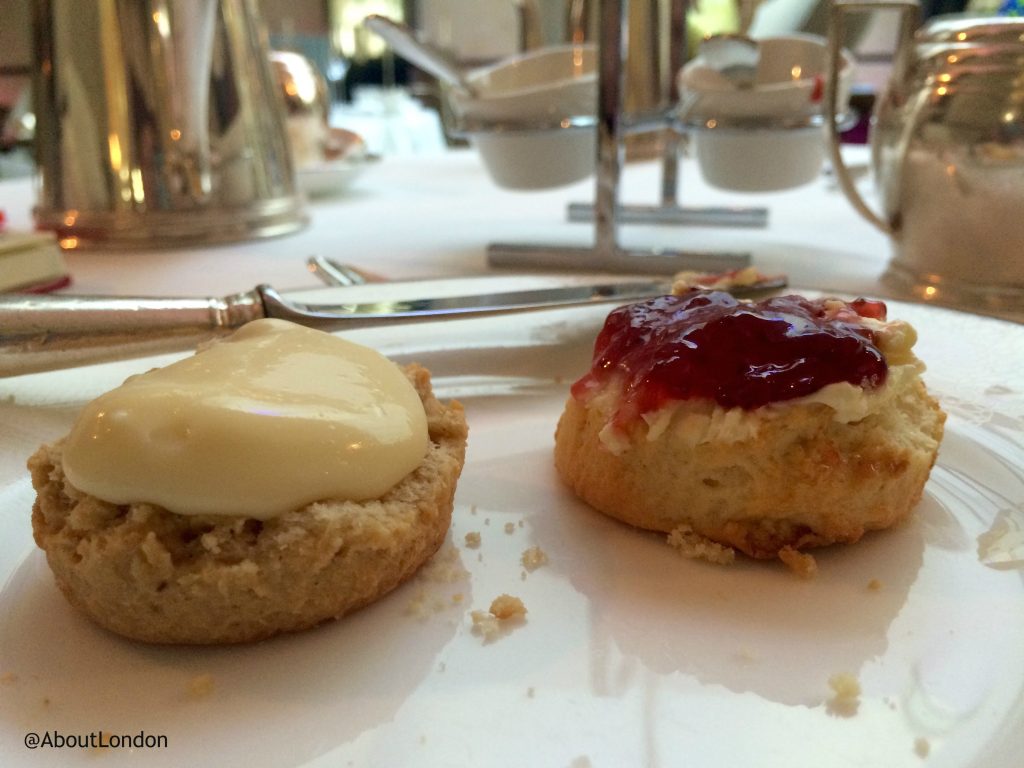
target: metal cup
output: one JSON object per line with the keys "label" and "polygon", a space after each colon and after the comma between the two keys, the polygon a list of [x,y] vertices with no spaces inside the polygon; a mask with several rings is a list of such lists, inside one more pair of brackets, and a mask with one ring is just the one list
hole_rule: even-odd
{"label": "metal cup", "polygon": [[115,0],[85,4],[72,0],[34,0],[34,85],[39,193],[35,216],[38,227],[56,230],[65,246],[150,247],[209,243],[283,234],[301,228],[307,221],[297,189],[281,103],[270,66],[265,36],[254,0]]}

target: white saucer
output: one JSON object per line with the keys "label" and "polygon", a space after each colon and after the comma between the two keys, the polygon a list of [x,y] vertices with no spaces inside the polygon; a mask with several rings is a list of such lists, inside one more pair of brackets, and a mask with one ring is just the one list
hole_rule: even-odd
{"label": "white saucer", "polygon": [[299,188],[310,199],[336,195],[345,191],[362,175],[365,170],[376,158],[369,156],[365,156],[355,159],[349,159],[339,160],[301,169],[297,173]]}

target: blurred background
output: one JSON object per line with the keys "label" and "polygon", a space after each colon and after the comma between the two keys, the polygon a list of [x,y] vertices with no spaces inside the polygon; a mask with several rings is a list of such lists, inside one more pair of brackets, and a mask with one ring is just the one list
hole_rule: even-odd
{"label": "blurred background", "polygon": [[[331,121],[362,134],[373,152],[395,154],[434,151],[450,143],[440,116],[443,112],[438,83],[390,52],[383,40],[360,26],[367,14],[382,14],[411,25],[426,40],[444,49],[460,67],[483,65],[519,51],[566,41],[579,34],[594,39],[599,0],[258,0],[272,48],[300,52],[313,61],[327,79],[332,102]],[[3,0],[0,39],[0,177],[30,173],[32,118],[27,88],[31,49],[31,0]],[[742,29],[761,36],[801,31],[825,34],[829,3],[812,0],[697,0],[689,12],[690,44],[693,51],[702,35]],[[884,82],[893,46],[894,22],[883,11],[856,24],[849,41],[859,62],[855,95],[868,98]],[[633,0],[631,7],[631,35],[643,37],[656,14],[665,13],[667,3],[656,0]],[[923,17],[964,10],[968,0],[924,0]],[[971,10],[996,10],[1006,2],[974,0]]]}

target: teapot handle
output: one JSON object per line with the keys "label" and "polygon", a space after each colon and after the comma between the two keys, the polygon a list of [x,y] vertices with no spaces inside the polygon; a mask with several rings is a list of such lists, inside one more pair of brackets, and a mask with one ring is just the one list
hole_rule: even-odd
{"label": "teapot handle", "polygon": [[826,94],[826,119],[829,137],[829,148],[834,171],[840,187],[854,208],[866,219],[888,235],[893,235],[895,230],[892,224],[873,211],[858,191],[851,175],[843,160],[840,145],[839,127],[837,123],[839,80],[846,17],[848,13],[881,10],[895,10],[900,12],[899,30],[892,74],[893,79],[901,78],[911,52],[912,38],[919,19],[919,0],[833,0],[829,23],[829,49],[830,61]]}

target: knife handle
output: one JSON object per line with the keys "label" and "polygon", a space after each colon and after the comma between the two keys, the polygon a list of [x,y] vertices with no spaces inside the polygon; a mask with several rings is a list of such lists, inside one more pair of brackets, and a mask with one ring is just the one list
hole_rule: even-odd
{"label": "knife handle", "polygon": [[187,349],[205,340],[227,333],[245,323],[266,316],[258,290],[220,298],[135,298],[56,295],[0,295],[0,377],[9,376]]}

